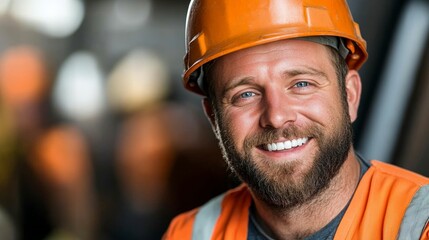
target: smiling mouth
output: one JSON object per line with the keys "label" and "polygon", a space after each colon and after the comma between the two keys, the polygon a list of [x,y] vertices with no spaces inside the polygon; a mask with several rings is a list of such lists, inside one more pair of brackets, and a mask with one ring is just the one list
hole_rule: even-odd
{"label": "smiling mouth", "polygon": [[270,152],[277,151],[287,150],[301,146],[308,142],[309,138],[307,137],[303,137],[305,138],[301,138],[283,141],[282,142],[272,143],[267,144],[263,147]]}

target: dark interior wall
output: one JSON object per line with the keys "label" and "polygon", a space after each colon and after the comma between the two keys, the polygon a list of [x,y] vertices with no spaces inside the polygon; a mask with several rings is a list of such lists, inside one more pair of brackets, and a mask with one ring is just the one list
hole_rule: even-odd
{"label": "dark interior wall", "polygon": [[355,141],[358,149],[359,149],[362,131],[369,116],[369,112],[373,98],[379,84],[380,74],[386,60],[387,52],[392,42],[392,37],[399,19],[399,16],[406,0],[380,0],[376,1],[368,0],[348,0],[349,5],[355,20],[360,26],[362,34],[367,43],[369,58],[360,71],[363,85],[362,95],[358,118],[355,124]]}

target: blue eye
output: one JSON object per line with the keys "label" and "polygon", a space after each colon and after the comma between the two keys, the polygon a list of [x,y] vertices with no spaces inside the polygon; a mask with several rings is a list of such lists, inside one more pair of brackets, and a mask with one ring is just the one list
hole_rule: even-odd
{"label": "blue eye", "polygon": [[310,84],[307,82],[301,81],[303,82],[299,82],[295,84],[295,87],[299,88],[308,87]]}
{"label": "blue eye", "polygon": [[256,93],[250,92],[245,92],[239,95],[241,96],[239,97],[244,98],[249,98],[256,95],[254,94]]}

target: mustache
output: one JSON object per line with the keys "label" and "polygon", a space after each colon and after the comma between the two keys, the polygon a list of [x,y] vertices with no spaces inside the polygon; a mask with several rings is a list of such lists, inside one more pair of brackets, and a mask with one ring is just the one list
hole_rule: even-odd
{"label": "mustache", "polygon": [[323,134],[320,128],[314,125],[303,127],[299,127],[295,125],[291,125],[282,129],[265,129],[259,132],[258,132],[251,136],[247,137],[244,141],[244,149],[249,149],[253,147],[262,145],[274,142],[281,138],[290,139],[294,139],[304,137],[314,138],[318,138]]}

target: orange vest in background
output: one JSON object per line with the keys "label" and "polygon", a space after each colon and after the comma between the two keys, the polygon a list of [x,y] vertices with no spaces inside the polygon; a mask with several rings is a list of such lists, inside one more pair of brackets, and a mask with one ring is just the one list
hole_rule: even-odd
{"label": "orange vest in background", "polygon": [[[392,239],[429,240],[429,179],[401,168],[388,164],[376,161],[371,161],[371,166],[363,176],[349,205],[338,227],[334,238],[335,240],[358,239],[366,240],[371,239]],[[252,200],[250,193],[246,186],[243,185],[213,199],[201,207],[180,215],[173,220],[164,236],[165,240],[181,240],[185,239],[202,240],[218,240],[223,239],[230,240],[247,240],[249,210]]]}

